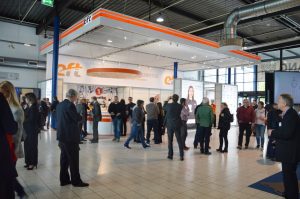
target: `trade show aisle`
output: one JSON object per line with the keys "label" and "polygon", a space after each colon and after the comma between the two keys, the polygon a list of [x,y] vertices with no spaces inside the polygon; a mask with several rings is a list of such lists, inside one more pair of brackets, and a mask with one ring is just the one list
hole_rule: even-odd
{"label": "trade show aisle", "polygon": [[[83,198],[87,199],[104,198],[139,198],[153,198],[157,199],[162,198],[224,198],[228,198],[232,199],[239,198],[278,198],[280,197],[250,188],[248,186],[281,170],[279,164],[262,160],[262,152],[254,149],[254,137],[251,138],[251,146],[253,149],[238,151],[236,149],[237,133],[237,128],[232,128],[229,138],[229,154],[220,154],[214,151],[218,145],[218,131],[214,130],[211,144],[213,152],[211,156],[200,155],[200,151],[192,148],[186,152],[185,161],[179,161],[177,144],[174,144],[176,153],[173,161],[167,160],[167,140],[165,135],[162,145],[156,145],[152,144],[150,149],[143,149],[140,144],[132,144],[132,150],[123,148],[123,142],[119,143],[112,142],[110,138],[100,140],[99,144],[92,144],[88,143],[81,145],[80,156],[80,169],[83,180],[91,184],[88,188],[75,188],[71,186],[61,187],[59,183],[59,149],[57,145],[56,136],[56,132],[43,132],[39,141],[39,164],[37,170],[28,171],[23,168],[23,160],[18,161],[18,169],[20,182],[24,185],[27,192],[31,198],[45,199],[64,198]],[[187,141],[188,146],[193,147],[194,132],[190,132]]]}

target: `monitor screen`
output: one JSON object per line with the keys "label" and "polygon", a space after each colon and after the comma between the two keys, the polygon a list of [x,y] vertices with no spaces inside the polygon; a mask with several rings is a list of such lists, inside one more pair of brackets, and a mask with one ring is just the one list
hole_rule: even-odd
{"label": "monitor screen", "polygon": [[290,94],[294,99],[294,103],[299,104],[300,104],[300,73],[298,72],[275,72],[274,78],[275,76],[274,87],[274,101],[277,102],[278,102],[278,97],[281,95],[279,94],[285,93]]}

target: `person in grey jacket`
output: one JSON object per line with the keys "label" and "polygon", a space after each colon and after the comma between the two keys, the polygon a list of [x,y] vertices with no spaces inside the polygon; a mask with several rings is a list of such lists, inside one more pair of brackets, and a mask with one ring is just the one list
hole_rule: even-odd
{"label": "person in grey jacket", "polygon": [[144,138],[143,131],[142,127],[145,115],[143,109],[144,101],[142,100],[137,100],[137,105],[133,108],[132,117],[132,124],[131,133],[124,145],[125,148],[131,149],[131,147],[129,145],[130,141],[138,136],[139,140],[140,138],[141,143],[144,148],[150,147],[150,146],[146,144]]}
{"label": "person in grey jacket", "polygon": [[159,144],[158,127],[158,118],[159,110],[157,104],[153,101],[155,100],[154,97],[151,97],[149,101],[150,101],[150,103],[146,105],[147,119],[147,131],[146,140],[147,144],[151,143],[150,142],[150,137],[151,131],[153,128],[154,134],[154,140],[155,144]]}
{"label": "person in grey jacket", "polygon": [[[23,127],[24,117],[24,112],[17,98],[15,88],[12,83],[8,81],[5,81],[0,83],[0,90],[4,95],[9,105],[15,121],[18,125],[18,129],[16,134],[13,136],[13,140],[15,149],[15,154],[17,159],[22,158],[24,158],[24,153],[21,142],[22,138],[22,136],[25,136]],[[23,187],[15,177],[14,183],[14,187],[16,192],[18,196],[21,198],[25,197],[27,195]]]}

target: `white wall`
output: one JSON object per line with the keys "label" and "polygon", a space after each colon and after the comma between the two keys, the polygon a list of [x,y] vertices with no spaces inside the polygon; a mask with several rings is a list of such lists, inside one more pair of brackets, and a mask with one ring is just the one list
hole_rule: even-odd
{"label": "white wall", "polygon": [[21,44],[14,44],[12,45],[16,48],[13,49],[9,47],[9,43],[0,41],[0,57],[5,57],[20,58],[28,60],[41,60],[45,61],[47,57],[43,56],[40,56],[39,49],[40,44],[44,43],[46,40],[41,36],[36,35],[36,29],[32,27],[24,26],[10,23],[2,22],[0,20],[0,39],[2,40],[6,40],[23,43],[35,44],[36,46],[27,47]]}
{"label": "white wall", "polygon": [[0,73],[2,72],[15,73],[19,74],[19,79],[15,80],[9,79],[1,79],[1,77],[0,76],[0,81],[8,80],[12,82],[16,87],[31,88],[37,88],[38,86],[38,82],[45,80],[46,75],[46,71],[42,70],[26,69],[20,68],[16,68],[4,67],[0,66]]}

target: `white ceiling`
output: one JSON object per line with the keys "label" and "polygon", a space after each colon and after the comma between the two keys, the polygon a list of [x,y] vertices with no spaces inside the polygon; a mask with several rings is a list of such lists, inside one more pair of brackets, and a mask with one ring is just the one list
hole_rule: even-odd
{"label": "white ceiling", "polygon": [[163,68],[172,68],[175,61],[179,63],[179,70],[183,71],[204,69],[208,68],[229,67],[241,65],[249,65],[248,61],[243,60],[231,57],[227,55],[206,50],[181,44],[174,43],[167,41],[161,41],[157,39],[118,29],[100,26],[100,27],[83,35],[70,43],[60,48],[60,54],[74,56],[97,59],[129,64]]}

